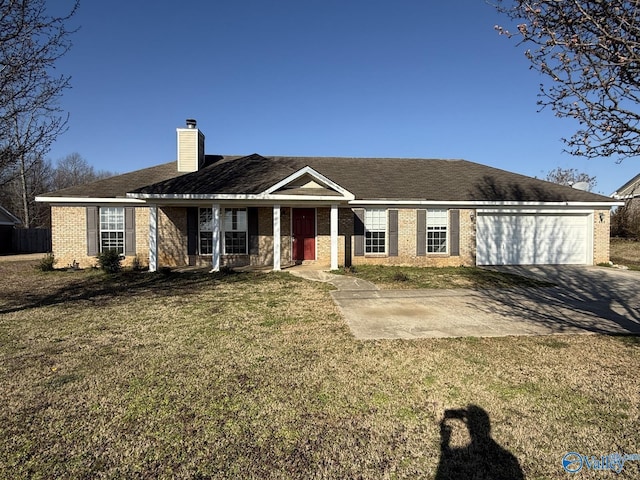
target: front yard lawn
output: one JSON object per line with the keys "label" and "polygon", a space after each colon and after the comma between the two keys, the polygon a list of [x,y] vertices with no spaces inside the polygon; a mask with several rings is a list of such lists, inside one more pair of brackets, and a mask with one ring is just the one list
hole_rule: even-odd
{"label": "front yard lawn", "polygon": [[473,267],[414,267],[370,265],[359,265],[343,271],[348,275],[352,275],[374,283],[382,289],[409,289],[432,288],[440,289],[455,288],[469,288],[473,289],[488,288],[538,287],[554,285],[550,283],[505,272],[501,272],[483,268]]}
{"label": "front yard lawn", "polygon": [[626,266],[634,270],[640,270],[640,241],[620,238],[612,238],[610,244],[610,253],[611,261],[617,264]]}
{"label": "front yard lawn", "polygon": [[[366,479],[467,478],[484,468],[487,474],[473,478],[567,478],[560,460],[571,451],[599,457],[613,452],[640,453],[640,343],[637,338],[589,335],[510,338],[372,341],[355,341],[330,298],[327,285],[303,281],[285,273],[208,274],[201,272],[163,274],[127,273],[109,276],[94,271],[37,273],[30,263],[0,263],[0,478],[57,478]],[[639,478],[638,462],[627,462],[619,478]],[[584,470],[579,478],[602,478],[608,474]],[[464,448],[471,440],[469,429],[484,449]],[[440,452],[443,438],[453,448]]]}

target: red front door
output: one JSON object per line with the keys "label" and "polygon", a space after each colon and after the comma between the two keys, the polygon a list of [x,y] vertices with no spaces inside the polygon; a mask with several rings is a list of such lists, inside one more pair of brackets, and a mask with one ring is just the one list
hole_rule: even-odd
{"label": "red front door", "polygon": [[293,261],[311,260],[315,260],[315,238],[316,234],[315,229],[315,209],[311,208],[294,208],[292,211],[292,225],[293,247]]}

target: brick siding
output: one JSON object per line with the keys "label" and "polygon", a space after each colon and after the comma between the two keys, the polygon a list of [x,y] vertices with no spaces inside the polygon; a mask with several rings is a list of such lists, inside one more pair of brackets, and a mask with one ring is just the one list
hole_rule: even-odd
{"label": "brick siding", "polygon": [[[609,262],[610,258],[610,242],[611,212],[607,208],[606,210],[596,210],[594,213],[594,227],[593,258],[594,264],[605,263]],[[601,214],[603,218],[600,220]]]}
{"label": "brick siding", "polygon": [[[460,253],[457,257],[449,254],[427,254],[423,256],[417,256],[417,214],[415,208],[398,208],[398,256],[392,256],[377,254],[373,255],[353,256],[352,261],[354,265],[363,264],[373,264],[415,266],[433,266],[437,267],[452,266],[475,266],[475,210],[459,209],[460,227]],[[351,222],[350,233],[353,233],[353,214],[350,214]]]}
{"label": "brick siding", "polygon": [[[56,268],[64,268],[76,261],[81,268],[93,267],[97,264],[96,257],[87,255],[87,219],[85,206],[51,206],[52,228],[52,250],[57,261]],[[145,207],[136,207],[135,211],[136,225],[136,253],[142,264],[147,266],[149,249],[148,245],[149,219],[149,209]],[[136,256],[126,256],[122,262],[122,266],[131,266]]]}
{"label": "brick siding", "polygon": [[[338,262],[340,266],[355,264],[410,265],[425,266],[475,266],[475,211],[471,209],[460,209],[460,255],[438,254],[416,255],[416,208],[398,208],[398,256],[378,255],[354,256],[354,216],[351,208],[340,208],[338,214]],[[76,261],[83,269],[96,265],[96,258],[87,256],[86,208],[73,206],[52,206],[52,248],[60,269]],[[158,267],[196,265],[205,267],[211,265],[211,256],[187,256],[187,209],[183,207],[163,207],[158,209]],[[221,265],[238,266],[245,265],[266,266],[273,265],[273,207],[259,207],[258,212],[258,255],[230,255],[221,257]],[[594,264],[609,262],[609,253],[610,210],[594,211],[594,239],[593,244]],[[316,260],[312,262],[324,267],[330,267],[330,207],[318,207],[316,211],[317,234],[316,239]],[[136,254],[143,265],[148,265],[149,249],[149,209],[145,207],[136,207]],[[281,207],[281,266],[292,264],[291,207]],[[128,255],[122,265],[131,265],[134,257]]]}

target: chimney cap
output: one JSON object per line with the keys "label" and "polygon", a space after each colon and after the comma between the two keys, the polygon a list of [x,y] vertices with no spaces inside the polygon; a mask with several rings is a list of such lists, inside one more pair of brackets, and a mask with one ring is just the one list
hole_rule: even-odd
{"label": "chimney cap", "polygon": [[189,118],[185,120],[187,121],[186,122],[187,128],[193,129],[196,128],[197,123],[195,119]]}

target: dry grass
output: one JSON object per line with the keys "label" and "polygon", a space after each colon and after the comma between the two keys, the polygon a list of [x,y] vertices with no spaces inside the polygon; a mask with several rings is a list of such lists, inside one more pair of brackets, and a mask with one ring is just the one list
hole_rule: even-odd
{"label": "dry grass", "polygon": [[466,288],[476,289],[497,288],[532,287],[549,286],[553,284],[509,273],[496,271],[484,268],[472,267],[418,267],[371,265],[359,265],[343,271],[348,275],[356,276],[374,283],[379,287],[385,289],[412,289],[431,288],[435,289]]}
{"label": "dry grass", "polygon": [[617,264],[627,266],[631,269],[640,270],[640,241],[618,238],[612,238],[610,244],[610,256],[612,261]]}
{"label": "dry grass", "polygon": [[[640,343],[635,337],[574,336],[355,342],[332,303],[325,285],[301,281],[287,274],[130,274],[111,277],[93,272],[38,273],[26,263],[0,265],[0,478],[153,478],[332,479],[469,478],[472,470],[481,478],[519,478],[517,468],[505,474],[507,461],[516,458],[526,479],[566,478],[559,460],[569,450],[595,455],[639,452]],[[488,413],[495,443],[479,441],[481,449],[463,448],[471,440],[464,423],[450,419],[451,445],[462,448],[442,456],[450,463],[439,467],[441,435],[450,435],[440,424],[446,409],[462,409],[474,404]],[[628,462],[620,478],[637,478],[640,474],[637,462]],[[580,478],[602,478],[603,473],[581,472]],[[468,422],[483,420],[470,409]]]}

